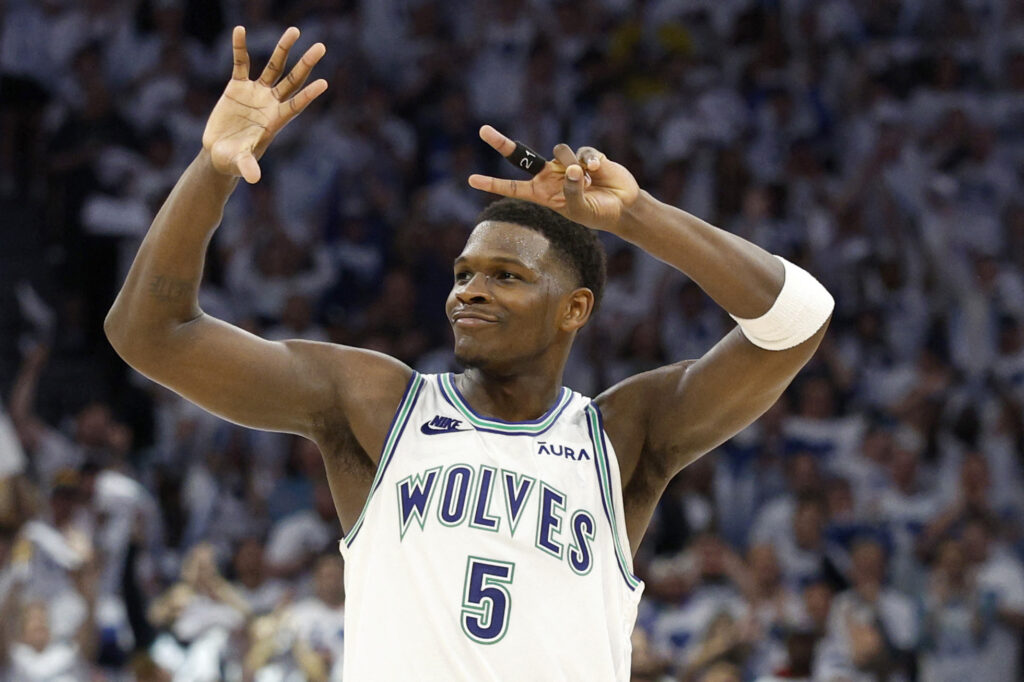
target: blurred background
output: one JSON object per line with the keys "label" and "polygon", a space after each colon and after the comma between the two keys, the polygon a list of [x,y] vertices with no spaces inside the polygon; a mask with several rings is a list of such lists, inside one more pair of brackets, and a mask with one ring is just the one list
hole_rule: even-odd
{"label": "blurred background", "polygon": [[[237,190],[210,248],[200,303],[205,311],[271,339],[299,337],[380,349],[425,372],[452,371],[450,332],[443,311],[453,260],[488,197],[465,185],[470,172],[513,174],[476,135],[485,121],[545,152],[556,143],[592,144],[629,168],[652,194],[800,264],[826,283],[838,303],[822,349],[779,403],[747,430],[682,472],[668,488],[635,563],[647,586],[634,638],[634,679],[700,682],[800,679],[828,682],[1020,680],[1024,609],[1024,278],[1024,2],[1009,0],[0,0],[0,652],[9,680],[339,680],[344,636],[341,536],[316,446],[297,437],[249,431],[214,418],[130,371],[103,338],[101,322],[149,224],[177,177],[198,151],[205,120],[231,71],[229,28],[245,24],[255,76],[288,24],[304,30],[295,54],[319,39],[329,50],[316,72],[330,81],[328,93],[281,133],[262,162],[263,181]],[[590,396],[632,373],[704,353],[733,323],[686,277],[609,237],[609,283],[603,307],[576,344],[564,381]]]}

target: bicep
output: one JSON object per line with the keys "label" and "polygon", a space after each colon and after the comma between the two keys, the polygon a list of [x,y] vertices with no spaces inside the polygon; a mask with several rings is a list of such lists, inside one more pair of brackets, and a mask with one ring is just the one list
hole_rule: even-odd
{"label": "bicep", "polygon": [[652,375],[651,382],[658,382],[647,391],[649,411],[647,440],[656,451],[675,453],[670,466],[676,470],[720,444],[751,423],[771,407],[814,353],[827,327],[827,323],[809,339],[793,348],[782,351],[765,350],[751,344],[737,327],[697,361],[673,366],[665,372]]}
{"label": "bicep", "polygon": [[[370,351],[310,341],[268,341],[213,317],[203,315],[177,328],[167,341],[150,350],[147,361],[135,365],[140,372],[214,414],[230,421],[252,428],[293,433],[314,438],[321,415],[346,412],[353,395],[376,387],[386,392],[391,386],[403,386],[411,371],[398,361]],[[373,396],[362,395],[365,403]]]}

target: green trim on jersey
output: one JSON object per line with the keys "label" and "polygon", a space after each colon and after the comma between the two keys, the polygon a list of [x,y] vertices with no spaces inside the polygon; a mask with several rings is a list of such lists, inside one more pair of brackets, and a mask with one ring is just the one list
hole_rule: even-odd
{"label": "green trim on jersey", "polygon": [[[404,540],[404,536],[414,520],[418,523],[420,530],[424,529],[430,506],[436,492],[441,486],[438,482],[443,480],[442,472],[443,467],[439,465],[423,471],[407,476],[396,483],[396,501],[398,505],[398,517],[400,521],[400,542]],[[401,491],[401,486],[408,481],[410,487],[418,487],[422,488],[429,479],[431,472],[435,474],[435,482],[431,487],[427,495],[427,499],[424,505],[424,511],[422,515],[413,510],[407,520],[403,521],[403,513]]]}
{"label": "green trim on jersey", "polygon": [[[566,510],[567,497],[565,493],[541,480],[538,498],[538,517],[534,540],[535,547],[546,554],[560,560],[564,559],[565,553],[565,544],[553,538],[549,538],[553,544],[558,546],[557,554],[541,544],[541,534],[543,526],[541,522],[541,516],[543,511],[544,491],[550,491],[561,497],[562,502],[555,502],[553,506],[564,514]],[[554,532],[561,532],[563,525],[563,516],[552,514],[557,523],[553,524]]]}
{"label": "green trim on jersey", "polygon": [[451,373],[438,375],[440,379],[439,384],[445,397],[462,413],[466,420],[476,427],[509,434],[528,434],[535,435],[541,433],[550,428],[564,409],[572,399],[574,392],[562,386],[560,395],[556,403],[539,422],[509,422],[487,418],[476,414],[468,404],[464,401],[454,385]]}
{"label": "green trim on jersey", "polygon": [[496,533],[500,531],[501,525],[501,516],[489,513],[493,497],[487,497],[487,507],[482,510],[482,519],[495,522],[493,528],[475,523],[476,515],[479,510],[480,499],[482,495],[487,495],[489,491],[484,489],[482,485],[485,470],[491,472],[491,484],[490,492],[492,496],[497,492],[503,493],[501,486],[502,482],[496,467],[481,464],[477,469],[477,473],[474,487],[475,491],[468,515],[470,527],[477,529]]}
{"label": "green trim on jersey", "polygon": [[[570,535],[573,539],[566,553],[566,558],[570,568],[576,575],[581,576],[588,575],[596,562],[593,550],[593,543],[596,538],[597,523],[592,514],[588,511],[584,509],[578,509],[572,516],[570,520],[569,527]],[[586,542],[578,543],[574,532],[576,519],[584,514],[591,521],[592,532],[582,534]],[[585,571],[578,571],[573,564],[573,553],[582,558],[584,545],[588,546],[590,561],[589,565]],[[588,545],[586,541],[590,541]]]}
{"label": "green trim on jersey", "polygon": [[[527,503],[533,491],[537,486],[537,479],[532,476],[503,468],[501,474],[502,495],[510,527],[510,535],[514,537],[518,526],[523,517],[523,513]],[[516,493],[521,489],[522,481],[529,481],[520,504],[518,515],[513,515],[511,505],[511,496],[506,487],[506,476],[511,474]]]}
{"label": "green trim on jersey", "polygon": [[342,541],[349,547],[360,529],[374,494],[379,486],[387,466],[393,455],[400,436],[408,421],[420,390],[424,382],[423,376],[419,372],[414,372],[400,406],[397,410],[386,440],[369,493],[361,511],[360,515],[350,531],[345,535]]}
{"label": "green trim on jersey", "polygon": [[[436,512],[436,516],[439,523],[446,527],[451,528],[457,527],[465,523],[470,516],[470,508],[472,504],[477,476],[476,467],[466,462],[454,462],[445,467],[442,477],[438,481],[439,487],[442,492],[439,497]],[[458,468],[469,470],[469,477],[466,486],[466,494],[463,505],[461,518],[454,522],[445,521],[443,516],[451,510],[445,507],[444,491],[448,490],[448,479],[452,471]]]}
{"label": "green trim on jersey", "polygon": [[595,407],[591,404],[586,406],[585,411],[594,437],[592,439],[598,461],[599,479],[601,490],[610,519],[611,529],[617,557],[624,576],[631,588],[636,589],[642,583],[632,572],[620,538],[616,510],[613,500],[611,480],[608,457],[604,447],[604,435],[601,423]]}
{"label": "green trim on jersey", "polygon": [[[464,582],[462,606],[460,621],[464,634],[473,641],[479,644],[488,645],[497,643],[507,634],[511,615],[511,595],[507,586],[513,583],[516,563],[468,555],[466,573]],[[492,567],[503,567],[508,569],[508,577],[502,578],[492,575],[484,575],[479,586],[481,592],[495,590],[502,594],[504,603],[501,626],[498,634],[490,638],[483,639],[472,634],[467,626],[467,619],[471,617],[486,623],[485,627],[492,625],[497,601],[494,596],[484,596],[482,603],[471,602],[470,597],[473,564],[479,564]]]}

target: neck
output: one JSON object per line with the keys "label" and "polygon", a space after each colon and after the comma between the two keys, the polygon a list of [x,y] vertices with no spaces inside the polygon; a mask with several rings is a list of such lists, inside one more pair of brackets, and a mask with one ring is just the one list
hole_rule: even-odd
{"label": "neck", "polygon": [[561,388],[562,371],[519,374],[508,376],[498,376],[477,368],[471,368],[455,378],[456,386],[473,409],[484,416],[515,422],[532,420],[541,417],[557,401]]}

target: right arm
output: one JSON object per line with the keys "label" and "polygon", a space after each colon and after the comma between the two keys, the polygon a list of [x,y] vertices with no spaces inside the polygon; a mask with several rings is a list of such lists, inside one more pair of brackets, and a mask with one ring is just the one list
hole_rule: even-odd
{"label": "right arm", "polygon": [[301,88],[311,70],[326,51],[321,43],[310,48],[290,73],[275,84],[284,67],[288,51],[298,37],[297,28],[286,31],[261,77],[251,82],[244,30],[239,27],[233,32],[234,74],[209,118],[203,138],[203,149],[174,187],[147,234],[124,284],[103,325],[113,347],[134,369],[220,417],[252,428],[297,433],[317,442],[326,455],[334,440],[348,442],[350,433],[374,461],[381,449],[387,426],[412,371],[403,364],[387,356],[358,349],[304,341],[269,342],[203,313],[197,299],[206,248],[239,176],[256,183],[261,175],[257,161],[278,131],[327,88],[323,79]]}
{"label": "right arm", "polygon": [[77,590],[86,602],[86,614],[75,636],[75,641],[79,648],[80,655],[84,661],[90,664],[94,662],[98,651],[99,641],[98,632],[95,615],[99,577],[98,565],[95,556],[83,564],[72,576]]}
{"label": "right arm", "polygon": [[0,579],[8,578],[6,585],[0,585],[0,588],[6,588],[0,596],[0,671],[7,665],[11,645],[18,637],[17,629],[20,624],[17,595],[21,589],[21,585],[15,585],[16,579],[12,576],[6,576],[0,573]]}
{"label": "right arm", "polygon": [[12,388],[10,398],[10,417],[22,446],[29,453],[35,453],[45,433],[47,427],[37,416],[34,409],[39,379],[46,364],[49,350],[45,345],[39,344],[25,356]]}

